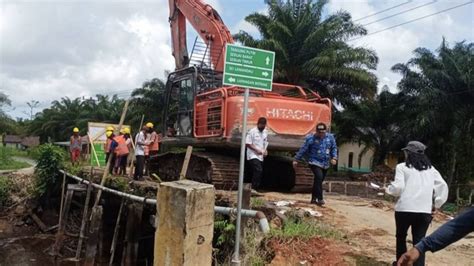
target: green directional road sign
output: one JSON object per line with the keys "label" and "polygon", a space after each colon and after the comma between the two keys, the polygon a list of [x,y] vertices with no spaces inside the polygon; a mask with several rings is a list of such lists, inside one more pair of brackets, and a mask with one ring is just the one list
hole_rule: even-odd
{"label": "green directional road sign", "polygon": [[273,73],[275,56],[275,52],[231,44],[227,44],[226,49],[223,82],[224,85],[234,85],[256,89],[271,91],[272,87]]}

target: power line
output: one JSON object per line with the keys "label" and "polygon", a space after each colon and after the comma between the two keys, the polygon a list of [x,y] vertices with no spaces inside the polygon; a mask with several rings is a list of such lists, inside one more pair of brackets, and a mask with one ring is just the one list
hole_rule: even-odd
{"label": "power line", "polygon": [[412,0],[408,0],[410,1],[404,2],[404,3],[393,6],[386,9],[381,10],[376,12],[363,17],[356,19],[352,21],[354,22],[366,19],[367,18],[380,14],[393,9],[404,5],[409,3],[413,1]]}
{"label": "power line", "polygon": [[363,26],[367,26],[375,23],[378,22],[394,17],[402,14],[407,13],[414,10],[427,6],[433,4],[437,2],[437,0],[434,0],[434,1],[421,5],[405,10],[383,18],[370,22],[366,24],[361,25]]}
{"label": "power line", "polygon": [[448,11],[473,3],[473,1],[469,1],[459,5],[455,6],[430,14],[420,17],[407,21],[403,23],[398,24],[373,32],[367,34],[363,36],[355,38],[349,40],[347,41],[352,41],[364,38],[365,37],[372,35],[401,26],[420,20]]}

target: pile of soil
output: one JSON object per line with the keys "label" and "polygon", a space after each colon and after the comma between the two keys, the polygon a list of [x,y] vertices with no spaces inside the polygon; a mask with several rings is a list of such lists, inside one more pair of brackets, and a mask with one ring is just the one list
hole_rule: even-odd
{"label": "pile of soil", "polygon": [[366,174],[362,175],[361,177],[361,181],[377,182],[378,183],[390,182],[393,179],[395,171],[389,167],[385,165],[377,165],[379,166],[375,166],[373,172]]}
{"label": "pile of soil", "polygon": [[267,246],[275,256],[269,265],[279,266],[280,265],[316,265],[320,264],[329,265],[349,265],[344,259],[345,252],[348,248],[327,239],[323,239],[319,237],[315,237],[305,240],[297,238],[286,239],[284,240],[276,238],[273,238],[268,241]]}

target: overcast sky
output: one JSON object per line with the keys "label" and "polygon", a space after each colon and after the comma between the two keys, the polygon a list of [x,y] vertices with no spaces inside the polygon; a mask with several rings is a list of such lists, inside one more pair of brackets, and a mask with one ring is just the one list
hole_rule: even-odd
{"label": "overcast sky", "polygon": [[[171,54],[168,18],[168,0],[142,0],[138,1],[118,0],[78,0],[20,1],[0,0],[0,91],[6,93],[12,101],[12,107],[5,110],[13,117],[28,117],[24,112],[29,112],[26,103],[35,99],[41,103],[36,111],[49,106],[51,101],[66,97],[93,96],[99,93],[126,97],[135,88],[141,86],[142,82],[155,77],[164,78],[164,71],[174,69],[174,61]],[[351,44],[374,49],[380,60],[376,74],[380,81],[379,86],[388,85],[393,92],[401,76],[390,71],[391,66],[400,62],[406,62],[411,56],[414,49],[421,46],[434,50],[440,45],[443,35],[451,43],[464,40],[472,42],[474,38],[474,5],[471,0],[405,1],[400,0],[382,1],[332,0],[325,13],[331,13],[341,9],[349,11],[358,23],[365,24],[370,35],[350,42]],[[265,12],[264,0],[212,0],[207,2],[215,7],[233,34],[243,29],[257,36],[257,30],[244,21],[244,17],[252,12]],[[469,2],[470,4],[413,22],[412,20]],[[195,34],[189,29],[188,42],[193,41]],[[408,24],[385,30],[402,23]],[[394,8],[371,16],[390,7]]]}

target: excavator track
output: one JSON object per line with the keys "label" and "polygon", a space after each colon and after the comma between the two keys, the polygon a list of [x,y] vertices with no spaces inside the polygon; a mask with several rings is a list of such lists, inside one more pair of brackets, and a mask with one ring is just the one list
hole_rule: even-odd
{"label": "excavator track", "polygon": [[[227,190],[234,190],[238,188],[239,165],[239,159],[232,156],[209,152],[193,152],[188,167],[186,178],[200,182],[212,184],[218,189]],[[290,158],[274,156],[270,156],[265,159],[263,185],[264,189],[281,191],[302,192],[310,191],[313,184],[313,175],[310,169],[306,166],[300,164],[295,170],[292,166]],[[181,170],[185,155],[184,153],[165,153],[150,159],[150,174],[157,174],[162,181],[169,181],[178,180]]]}

